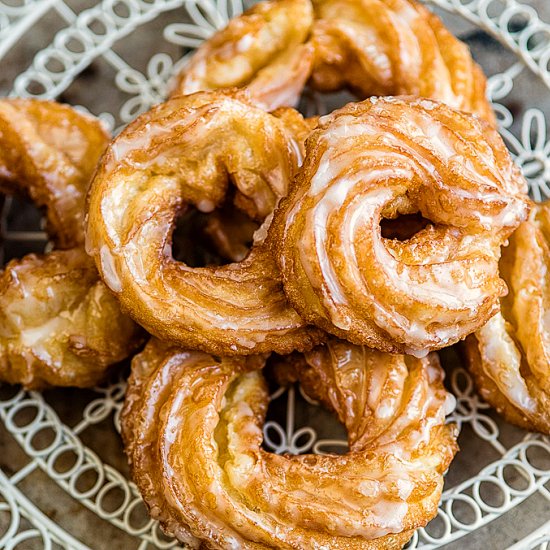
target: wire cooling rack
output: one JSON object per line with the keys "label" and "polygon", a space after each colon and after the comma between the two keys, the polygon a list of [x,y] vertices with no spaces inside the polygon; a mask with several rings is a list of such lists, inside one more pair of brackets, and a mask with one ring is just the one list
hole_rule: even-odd
{"label": "wire cooling rack", "polygon": [[[148,517],[135,486],[129,480],[117,430],[125,386],[124,373],[107,385],[92,391],[54,390],[41,394],[7,386],[0,386],[0,548],[141,549],[176,547]],[[187,54],[244,8],[240,0],[0,0],[0,92],[14,96],[57,98],[93,112],[115,131],[165,96],[168,80],[185,60]],[[472,382],[452,350],[443,353],[443,362],[449,369],[448,386],[458,399],[453,419],[461,427],[461,450],[447,475],[445,490],[437,518],[416,533],[407,548],[503,548],[513,545],[514,549],[548,548],[550,538],[550,438],[527,433],[502,422],[475,394]],[[490,77],[488,91],[498,115],[502,135],[529,182],[532,196],[538,201],[550,196],[550,144],[545,128],[550,116],[550,26],[543,22],[532,7],[509,0],[433,0],[429,3],[455,32],[468,43]],[[346,446],[343,433],[327,413],[301,395],[299,387],[275,391],[265,427],[265,446],[277,453],[330,452]],[[8,198],[3,210],[1,254],[7,258],[44,247],[47,242],[32,211],[27,215],[26,206]],[[302,107],[309,112],[326,112],[327,98],[308,93]]]}

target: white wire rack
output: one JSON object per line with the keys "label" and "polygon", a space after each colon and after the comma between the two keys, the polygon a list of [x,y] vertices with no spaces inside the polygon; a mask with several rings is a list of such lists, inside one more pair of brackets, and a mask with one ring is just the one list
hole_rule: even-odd
{"label": "white wire rack", "polygon": [[[176,547],[145,514],[136,486],[129,482],[116,431],[126,383],[122,377],[107,386],[90,391],[56,391],[43,394],[6,387],[0,387],[0,450],[0,548],[169,548]],[[0,0],[0,84],[7,95],[60,98],[98,114],[115,131],[165,96],[167,81],[185,59],[185,55],[244,8],[240,0]],[[503,423],[475,394],[471,380],[452,353],[445,353],[444,362],[452,367],[448,383],[458,400],[453,419],[461,426],[461,453],[451,467],[437,518],[415,534],[407,548],[480,548],[547,549],[550,541],[550,438],[527,433]],[[449,16],[448,25],[461,31],[490,76],[488,91],[498,115],[502,135],[527,178],[536,201],[550,196],[550,142],[545,130],[550,111],[550,26],[543,22],[532,7],[510,0],[431,0],[426,2]],[[265,446],[278,453],[327,452],[346,445],[342,433],[295,388],[276,390],[265,431]],[[40,248],[46,240],[39,227],[22,227],[17,216],[21,207],[8,200],[3,214],[4,248],[8,256],[24,244]],[[323,97],[312,95],[306,109],[326,110]],[[489,34],[495,41],[488,40],[479,30]]]}

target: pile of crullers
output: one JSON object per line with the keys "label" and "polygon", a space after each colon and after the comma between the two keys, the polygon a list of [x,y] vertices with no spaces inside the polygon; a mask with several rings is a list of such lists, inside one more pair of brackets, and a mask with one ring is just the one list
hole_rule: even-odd
{"label": "pile of crullers", "polygon": [[[550,434],[550,207],[529,201],[524,180],[497,133],[494,114],[485,97],[485,78],[466,47],[449,33],[438,18],[412,0],[273,0],[259,3],[204,43],[176,79],[171,98],[139,117],[112,141],[95,119],[53,102],[10,99],[0,100],[0,190],[24,195],[45,210],[53,251],[10,261],[0,277],[0,378],[34,389],[50,385],[91,386],[105,379],[110,367],[144,348],[134,358],[122,420],[122,434],[134,479],[151,513],[168,532],[193,548],[398,549],[436,514],[445,473],[457,449],[455,425],[444,423],[455,401],[446,391],[436,350],[460,342],[482,396],[511,422]],[[349,451],[342,455],[279,456],[262,449],[262,427],[269,399],[265,372],[283,384],[299,381],[308,395],[332,409],[348,431]],[[324,93],[348,88],[359,100],[320,118],[305,119],[294,108],[305,86]]]}

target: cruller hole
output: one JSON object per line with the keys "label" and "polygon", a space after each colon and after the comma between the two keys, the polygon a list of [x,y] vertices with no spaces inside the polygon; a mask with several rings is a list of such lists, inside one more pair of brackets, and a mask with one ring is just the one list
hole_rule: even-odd
{"label": "cruller hole", "polygon": [[258,226],[243,213],[231,206],[218,209],[211,213],[204,213],[194,208],[190,208],[177,218],[172,236],[172,255],[176,261],[180,261],[191,267],[221,266],[234,262],[240,261],[246,257],[252,245],[253,235]]}
{"label": "cruller hole", "polygon": [[400,241],[404,241],[408,240],[425,228],[432,222],[425,218],[419,213],[410,214],[400,215],[394,219],[383,218],[380,224],[382,237],[387,239],[391,239]]}

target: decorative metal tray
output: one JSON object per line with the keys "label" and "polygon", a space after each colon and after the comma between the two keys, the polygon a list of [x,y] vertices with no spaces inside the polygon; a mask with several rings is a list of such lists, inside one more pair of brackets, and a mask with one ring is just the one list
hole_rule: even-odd
{"label": "decorative metal tray", "polygon": [[[110,384],[92,391],[50,390],[42,394],[2,385],[0,391],[0,548],[142,549],[176,547],[148,517],[135,486],[127,478],[128,473],[117,430],[125,386],[123,370]],[[167,80],[185,60],[185,55],[244,8],[240,0],[0,0],[0,94],[61,99],[99,115],[114,132],[165,96]],[[504,423],[477,397],[470,378],[452,349],[441,354],[449,373],[447,382],[458,403],[453,419],[461,426],[460,451],[448,474],[438,517],[415,534],[407,548],[505,548],[512,545],[516,549],[547,548],[550,538],[550,438],[530,434]],[[550,196],[550,146],[545,127],[550,118],[550,26],[543,22],[533,7],[510,0],[427,0],[453,31],[467,43],[490,77],[488,91],[498,115],[502,135],[530,183],[532,196],[538,201]],[[343,430],[330,415],[306,400],[298,387],[275,391],[265,427],[265,445],[275,453],[329,452],[345,445]],[[29,206],[8,199],[3,210],[1,255],[5,259],[48,246],[35,212]],[[302,108],[309,113],[327,111],[327,97],[306,93]],[[530,0],[545,8],[547,0]]]}

